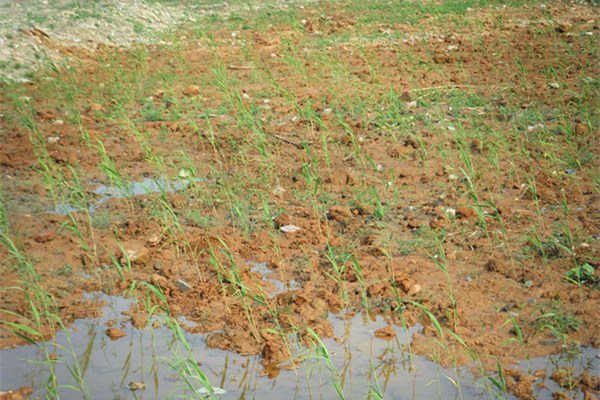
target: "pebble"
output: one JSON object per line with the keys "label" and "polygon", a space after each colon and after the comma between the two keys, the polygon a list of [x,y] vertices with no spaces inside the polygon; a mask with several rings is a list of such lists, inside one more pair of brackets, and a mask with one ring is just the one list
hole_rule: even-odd
{"label": "pebble", "polygon": [[201,94],[201,92],[202,92],[200,87],[195,85],[190,85],[184,89],[183,94],[186,96],[197,96]]}
{"label": "pebble", "polygon": [[418,284],[413,284],[410,288],[407,294],[409,296],[413,296],[417,294],[422,290],[422,286]]}
{"label": "pebble", "polygon": [[42,243],[50,241],[54,239],[57,232],[57,230],[56,229],[52,229],[47,231],[42,232],[33,239],[38,243]]}
{"label": "pebble", "polygon": [[120,329],[116,328],[108,328],[105,332],[106,335],[113,341],[123,337],[126,336],[126,333]]}
{"label": "pebble", "polygon": [[529,288],[533,286],[533,282],[532,280],[528,280],[524,282],[524,286],[527,288]]}
{"label": "pebble", "polygon": [[133,391],[138,390],[142,390],[146,389],[146,387],[145,383],[141,382],[138,382],[132,381],[128,383],[127,387],[131,390]]}
{"label": "pebble", "polygon": [[407,102],[404,108],[407,110],[409,110],[417,107],[417,102],[415,101],[410,101],[412,102]]}
{"label": "pebble", "polygon": [[301,229],[301,228],[298,227],[290,224],[291,225],[285,225],[280,227],[280,230],[285,233],[292,233],[297,231]]}
{"label": "pebble", "polygon": [[140,240],[133,239],[124,243],[123,245],[126,255],[121,257],[121,262],[126,262],[128,261],[132,263],[145,264],[149,257],[149,250],[145,247],[145,243]]}
{"label": "pebble", "polygon": [[375,330],[374,335],[379,338],[384,339],[390,339],[396,336],[396,332],[395,331],[391,326],[388,325],[383,328],[382,328]]}
{"label": "pebble", "polygon": [[192,287],[186,282],[180,279],[175,282],[175,285],[180,291],[185,292],[192,290]]}
{"label": "pebble", "polygon": [[276,186],[273,190],[273,192],[272,193],[276,195],[281,195],[286,192],[286,189],[281,186]]}

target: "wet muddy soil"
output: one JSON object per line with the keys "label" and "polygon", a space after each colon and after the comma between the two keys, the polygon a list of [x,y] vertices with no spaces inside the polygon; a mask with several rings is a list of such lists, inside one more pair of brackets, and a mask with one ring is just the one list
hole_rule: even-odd
{"label": "wet muddy soil", "polygon": [[[509,7],[498,5],[453,12],[423,12],[388,24],[385,10],[321,4],[269,16],[268,22],[241,13],[216,25],[188,26],[165,36],[166,45],[143,45],[128,49],[106,46],[85,52],[69,46],[71,65],[40,72],[27,83],[3,84],[0,96],[0,166],[2,170],[2,272],[0,348],[10,349],[32,340],[49,339],[78,319],[99,317],[102,304],[84,295],[94,291],[136,299],[124,314],[133,328],[147,329],[154,315],[178,320],[187,334],[199,334],[209,348],[256,358],[268,377],[299,368],[306,359],[287,338],[294,336],[303,349],[315,345],[313,332],[323,339],[340,337],[331,319],[366,311],[387,324],[374,336],[392,336],[403,327],[415,327],[405,347],[446,367],[465,367],[482,374],[503,367],[507,390],[522,399],[540,395],[534,370],[515,370],[514,364],[555,354],[597,354],[600,343],[600,231],[598,57],[599,13],[593,4],[558,3]],[[556,378],[548,392],[600,396],[597,369]]]}

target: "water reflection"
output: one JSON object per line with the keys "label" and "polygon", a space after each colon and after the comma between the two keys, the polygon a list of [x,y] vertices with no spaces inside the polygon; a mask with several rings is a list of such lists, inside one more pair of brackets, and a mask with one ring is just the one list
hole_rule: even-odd
{"label": "water reflection", "polygon": [[[201,362],[201,368],[214,386],[222,388],[227,392],[215,397],[225,399],[330,399],[338,397],[332,382],[338,377],[345,397],[351,399],[374,398],[373,393],[378,391],[387,399],[469,399],[490,398],[490,394],[481,386],[481,381],[464,369],[457,372],[442,368],[422,357],[409,355],[406,346],[417,327],[406,332],[396,326],[396,336],[387,340],[374,337],[374,331],[387,325],[384,316],[371,318],[363,313],[348,319],[341,319],[334,315],[330,316],[336,338],[322,340],[332,360],[332,365],[314,357],[314,351],[305,349],[307,358],[303,366],[293,371],[283,370],[271,379],[266,377],[258,357],[245,357],[229,352],[207,348],[202,334],[184,334],[195,360]],[[65,385],[78,385],[69,370],[78,367],[86,384],[90,399],[141,399],[202,398],[201,385],[192,381],[197,395],[171,366],[189,356],[173,331],[164,326],[139,330],[132,327],[121,312],[129,309],[133,301],[118,297],[100,295],[109,302],[102,317],[94,320],[79,320],[66,332],[60,332],[54,340],[55,346],[48,348],[59,357],[54,365],[58,382],[63,385],[59,390],[61,397],[69,399],[86,397]],[[43,363],[45,357],[37,346],[24,346],[0,352],[0,389],[17,388],[24,385],[33,387],[35,391],[31,398],[47,393],[42,384],[49,376],[49,367]],[[128,334],[123,338],[113,341],[103,333],[109,323]],[[532,369],[544,369],[560,365],[561,361],[546,359],[531,360]],[[581,356],[580,370],[598,368],[599,358]],[[130,381],[145,383],[146,390],[131,391],[127,386]],[[548,390],[537,393],[543,398],[552,398]],[[460,390],[451,381],[457,379],[460,383]],[[546,384],[551,387],[552,381],[546,380]]]}
{"label": "water reflection", "polygon": [[[107,185],[98,185],[92,192],[100,197],[95,203],[88,204],[87,206],[90,213],[96,212],[97,208],[111,199],[115,199],[130,198],[134,196],[156,193],[161,193],[178,192],[185,189],[193,182],[201,182],[200,178],[178,179],[169,179],[160,177],[158,178],[146,178],[139,182],[135,181],[127,184],[111,186]],[[50,213],[63,215],[80,211],[80,208],[75,207],[67,203],[62,203],[54,208],[47,211]]]}

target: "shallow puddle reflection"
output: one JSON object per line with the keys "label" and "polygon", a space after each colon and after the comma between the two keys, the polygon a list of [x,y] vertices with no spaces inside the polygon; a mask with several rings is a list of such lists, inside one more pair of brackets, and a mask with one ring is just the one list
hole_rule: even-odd
{"label": "shallow puddle reflection", "polygon": [[[338,397],[333,382],[338,382],[346,398],[353,399],[367,398],[377,388],[385,399],[459,399],[490,398],[490,394],[482,387],[481,381],[464,369],[457,372],[439,367],[422,357],[414,356],[410,359],[406,346],[416,327],[406,332],[396,327],[396,336],[388,340],[374,337],[373,332],[387,325],[383,317],[369,318],[361,313],[349,319],[341,319],[334,315],[329,316],[337,339],[322,340],[332,361],[329,365],[322,359],[316,359],[314,350],[307,350],[305,365],[293,371],[283,370],[273,378],[266,376],[258,357],[245,357],[229,352],[207,348],[201,334],[185,334],[194,356],[214,387],[222,388],[224,393],[213,397],[225,399],[332,399]],[[55,369],[58,382],[64,386],[58,390],[61,397],[70,399],[85,397],[65,385],[78,386],[70,371],[78,364],[90,398],[99,399],[142,399],[201,398],[207,394],[198,382],[196,388],[200,394],[195,395],[170,365],[181,360],[176,354],[184,355],[172,331],[161,324],[160,328],[139,330],[121,322],[126,320],[121,312],[129,309],[131,300],[103,295],[93,295],[108,300],[104,315],[100,319],[76,321],[67,333],[60,332],[48,350],[57,354]],[[0,390],[30,386],[34,388],[32,398],[46,394],[43,384],[50,376],[48,367],[40,363],[45,359],[39,347],[30,345],[0,352]],[[113,327],[122,329],[127,335],[113,342],[105,333],[108,321],[119,320]],[[144,384],[146,389],[133,391],[128,386],[131,381]],[[532,360],[536,368],[543,368],[544,360]],[[592,367],[598,368],[598,359],[592,357]],[[460,390],[453,382],[460,381]]]}

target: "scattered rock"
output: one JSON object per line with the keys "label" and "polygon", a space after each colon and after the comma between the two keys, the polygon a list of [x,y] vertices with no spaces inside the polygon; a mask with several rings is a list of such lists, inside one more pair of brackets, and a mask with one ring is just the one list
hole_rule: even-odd
{"label": "scattered rock", "polygon": [[34,240],[39,243],[43,243],[46,242],[51,241],[55,238],[57,231],[56,229],[52,229],[47,231],[42,232],[36,236],[35,236]]}
{"label": "scattered rock", "polygon": [[176,281],[174,285],[178,289],[182,292],[186,292],[193,289],[192,288],[187,282],[186,282],[180,279]]}
{"label": "scattered rock", "polygon": [[407,102],[404,107],[406,111],[407,110],[410,110],[414,108],[417,108],[417,102],[415,101],[409,101],[411,102]]}
{"label": "scattered rock", "polygon": [[417,284],[413,284],[415,285],[412,285],[407,293],[408,296],[413,296],[419,293],[422,289],[421,285]]}
{"label": "scattered rock", "polygon": [[388,340],[396,336],[396,333],[394,329],[389,325],[386,326],[386,327],[375,330],[374,334],[376,338],[384,339]]}
{"label": "scattered rock", "polygon": [[302,229],[297,226],[293,225],[289,224],[291,225],[285,225],[280,227],[280,230],[285,233],[291,233],[301,230],[299,229]]}
{"label": "scattered rock", "polygon": [[286,189],[281,186],[277,186],[273,189],[272,193],[278,196],[279,196],[286,192]]}
{"label": "scattered rock", "polygon": [[201,94],[202,92],[200,87],[196,85],[190,85],[184,89],[183,94],[187,96],[197,96]]}
{"label": "scattered rock", "polygon": [[116,328],[107,328],[105,332],[106,336],[107,336],[112,340],[114,341],[127,335],[125,332],[120,329]]}
{"label": "scattered rock", "polygon": [[120,262],[125,263],[128,261],[134,264],[146,264],[149,258],[150,252],[145,246],[145,242],[139,240],[133,239],[123,243],[123,248],[126,254],[121,256]]}
{"label": "scattered rock", "polygon": [[146,387],[145,383],[141,382],[130,381],[127,386],[130,390],[134,391],[138,390],[142,390],[146,389]]}

